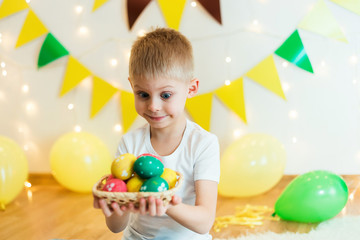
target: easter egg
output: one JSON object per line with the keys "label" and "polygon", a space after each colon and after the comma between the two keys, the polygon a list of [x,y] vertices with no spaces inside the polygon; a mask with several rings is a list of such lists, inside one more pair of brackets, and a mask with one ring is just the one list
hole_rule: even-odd
{"label": "easter egg", "polygon": [[125,182],[124,181],[120,179],[114,179],[116,178],[109,180],[105,184],[102,189],[103,191],[112,192],[125,192],[127,191],[127,187]]}
{"label": "easter egg", "polygon": [[163,163],[162,159],[158,156],[148,153],[145,153],[138,156],[138,158],[139,158],[143,156],[151,156],[156,158]]}
{"label": "easter egg", "polygon": [[166,180],[168,184],[170,189],[174,187],[176,185],[177,179],[177,175],[175,171],[171,169],[167,168],[165,168],[164,171],[160,177],[161,177]]}
{"label": "easter egg", "polygon": [[164,166],[162,162],[156,158],[152,156],[140,156],[135,162],[133,166],[134,171],[142,178],[146,179],[152,177],[159,176],[163,173],[164,169]]}
{"label": "easter egg", "polygon": [[160,177],[152,177],[144,182],[141,187],[140,190],[140,192],[160,192],[167,191],[169,188],[169,186],[165,179],[164,179]]}
{"label": "easter egg", "polygon": [[126,153],[121,155],[112,161],[111,172],[114,177],[122,180],[126,180],[130,178],[132,175],[133,171],[133,167],[134,163],[136,160],[136,156],[133,156],[135,155],[128,153]]}
{"label": "easter egg", "polygon": [[135,174],[136,175],[132,177],[127,181],[126,185],[127,185],[128,192],[139,192],[140,189],[142,185],[145,181],[146,180],[139,177],[139,176]]}

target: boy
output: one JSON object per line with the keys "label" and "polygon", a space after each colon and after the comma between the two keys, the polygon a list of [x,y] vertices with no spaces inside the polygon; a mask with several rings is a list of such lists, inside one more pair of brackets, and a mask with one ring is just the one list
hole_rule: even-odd
{"label": "boy", "polygon": [[136,40],[132,47],[129,65],[129,80],[135,96],[135,106],[137,113],[149,123],[143,127],[123,135],[118,148],[118,154],[131,153],[137,156],[144,153],[149,153],[161,156],[165,167],[182,173],[184,178],[183,183],[169,205],[163,206],[162,201],[151,197],[146,200],[141,198],[139,209],[132,205],[119,207],[117,203],[111,203],[112,209],[109,208],[104,200],[94,199],[94,207],[102,209],[109,229],[114,232],[120,232],[124,230],[123,239],[211,239],[209,232],[215,219],[217,196],[217,185],[219,180],[220,170],[219,144],[216,136],[206,131],[196,124],[187,119],[184,111],[186,99],[194,96],[198,90],[199,80],[193,77],[193,60],[191,44],[184,36],[175,30],[164,28],[159,28]]}

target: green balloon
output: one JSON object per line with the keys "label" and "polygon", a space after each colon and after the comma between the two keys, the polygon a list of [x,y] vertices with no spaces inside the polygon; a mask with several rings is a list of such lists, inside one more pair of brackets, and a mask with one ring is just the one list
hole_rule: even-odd
{"label": "green balloon", "polygon": [[326,171],[318,170],[306,173],[295,178],[285,189],[277,200],[274,207],[275,211],[274,215],[278,215],[281,219],[291,221],[310,223],[315,223],[330,219],[338,214],[346,204],[348,199],[348,189],[344,180],[339,176],[333,173]]}

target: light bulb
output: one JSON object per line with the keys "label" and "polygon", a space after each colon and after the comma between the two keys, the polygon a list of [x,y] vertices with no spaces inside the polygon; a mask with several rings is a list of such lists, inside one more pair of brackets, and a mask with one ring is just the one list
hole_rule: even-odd
{"label": "light bulb", "polygon": [[191,4],[192,7],[196,7],[197,5],[198,4],[194,1],[192,1]]}
{"label": "light bulb", "polygon": [[298,116],[298,112],[295,110],[291,110],[289,113],[289,118],[292,119],[296,119]]}
{"label": "light bulb", "polygon": [[24,182],[24,186],[30,188],[32,185],[30,182],[26,181]]}
{"label": "light bulb", "polygon": [[240,129],[235,129],[233,133],[234,138],[237,139],[242,135],[242,130]]}
{"label": "light bulb", "polygon": [[117,59],[111,59],[110,62],[111,66],[116,66],[118,63]]}
{"label": "light bulb", "polygon": [[81,14],[83,11],[83,7],[79,5],[80,6],[76,6],[75,8],[75,12],[78,14]]}
{"label": "light bulb", "polygon": [[74,104],[70,103],[71,104],[68,104],[67,108],[70,110],[74,109]]}
{"label": "light bulb", "polygon": [[231,58],[230,57],[226,57],[225,60],[228,64],[229,63],[231,62]]}
{"label": "light bulb", "polygon": [[30,3],[32,1],[30,0],[26,0],[26,3]]}
{"label": "light bulb", "polygon": [[29,91],[29,86],[25,84],[25,85],[22,86],[22,90],[25,94],[26,93]]}
{"label": "light bulb", "polygon": [[140,29],[137,34],[139,37],[142,37],[146,35],[146,30],[142,29]]}
{"label": "light bulb", "polygon": [[0,65],[3,69],[6,65],[6,63],[2,61]]}
{"label": "light bulb", "polygon": [[82,35],[86,35],[88,32],[88,28],[84,26],[81,26],[79,29],[79,34]]}
{"label": "light bulb", "polygon": [[230,80],[225,80],[225,85],[228,86],[232,83],[231,82]]}
{"label": "light bulb", "polygon": [[292,141],[293,143],[297,143],[297,138],[296,137],[292,137]]}
{"label": "light bulb", "polygon": [[36,107],[35,103],[31,102],[28,102],[26,105],[26,109],[28,113],[34,113],[36,111]]}
{"label": "light bulb", "polygon": [[6,70],[2,70],[2,74],[4,77],[7,76],[7,71]]}
{"label": "light bulb", "polygon": [[282,64],[282,65],[284,68],[288,67],[289,63],[286,61],[285,60]]}
{"label": "light bulb", "polygon": [[76,132],[80,132],[81,130],[81,126],[77,125],[74,127],[74,131]]}
{"label": "light bulb", "polygon": [[122,126],[120,124],[116,124],[114,127],[114,129],[116,132],[120,132],[122,130]]}
{"label": "light bulb", "polygon": [[282,82],[281,84],[284,91],[285,92],[286,92],[290,89],[290,85],[286,82]]}

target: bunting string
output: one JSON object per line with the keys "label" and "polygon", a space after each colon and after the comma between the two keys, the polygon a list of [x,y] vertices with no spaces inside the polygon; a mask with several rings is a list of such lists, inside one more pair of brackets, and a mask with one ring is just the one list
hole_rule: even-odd
{"label": "bunting string", "polygon": [[[82,80],[88,77],[92,77],[93,84],[90,117],[94,118],[115,94],[119,93],[122,116],[123,128],[125,132],[130,128],[137,116],[134,105],[134,98],[133,94],[113,86],[105,80],[95,74],[70,53],[43,23],[25,0],[4,0],[0,7],[0,19],[24,10],[28,9],[28,13],[15,46],[17,48],[41,36],[47,34],[40,50],[38,60],[38,68],[44,67],[60,58],[67,56],[68,60],[59,96],[63,96],[77,87]],[[206,130],[210,130],[211,122],[211,112],[214,96],[235,114],[247,124],[243,84],[244,78],[251,80],[285,100],[286,100],[277,71],[274,60],[274,55],[278,56],[307,72],[313,73],[311,62],[303,45],[298,29],[296,29],[276,50],[247,72],[226,84],[210,92],[193,97],[186,103],[186,108],[191,117]],[[336,20],[323,0],[319,0],[314,7],[300,22],[297,27],[338,41],[347,42],[346,38]],[[187,0],[175,0],[170,2],[165,0],[157,0],[168,26],[177,29],[179,28],[182,12],[186,5]],[[129,26],[130,30],[142,12],[152,0],[127,0]],[[221,25],[220,4],[219,0],[199,1],[203,8]],[[201,41],[212,38],[226,37],[243,32],[249,32],[258,33],[245,28],[240,28],[231,32],[219,34],[214,34],[189,40],[194,41]],[[357,13],[360,8],[357,0],[349,0],[345,2],[336,0],[331,1]],[[132,41],[133,39],[122,38],[124,39],[110,38],[80,55],[85,56],[99,48],[104,44],[114,41]],[[109,0],[94,0],[93,11],[97,10]],[[283,39],[283,37],[275,34],[263,32],[261,34],[270,37]]]}

